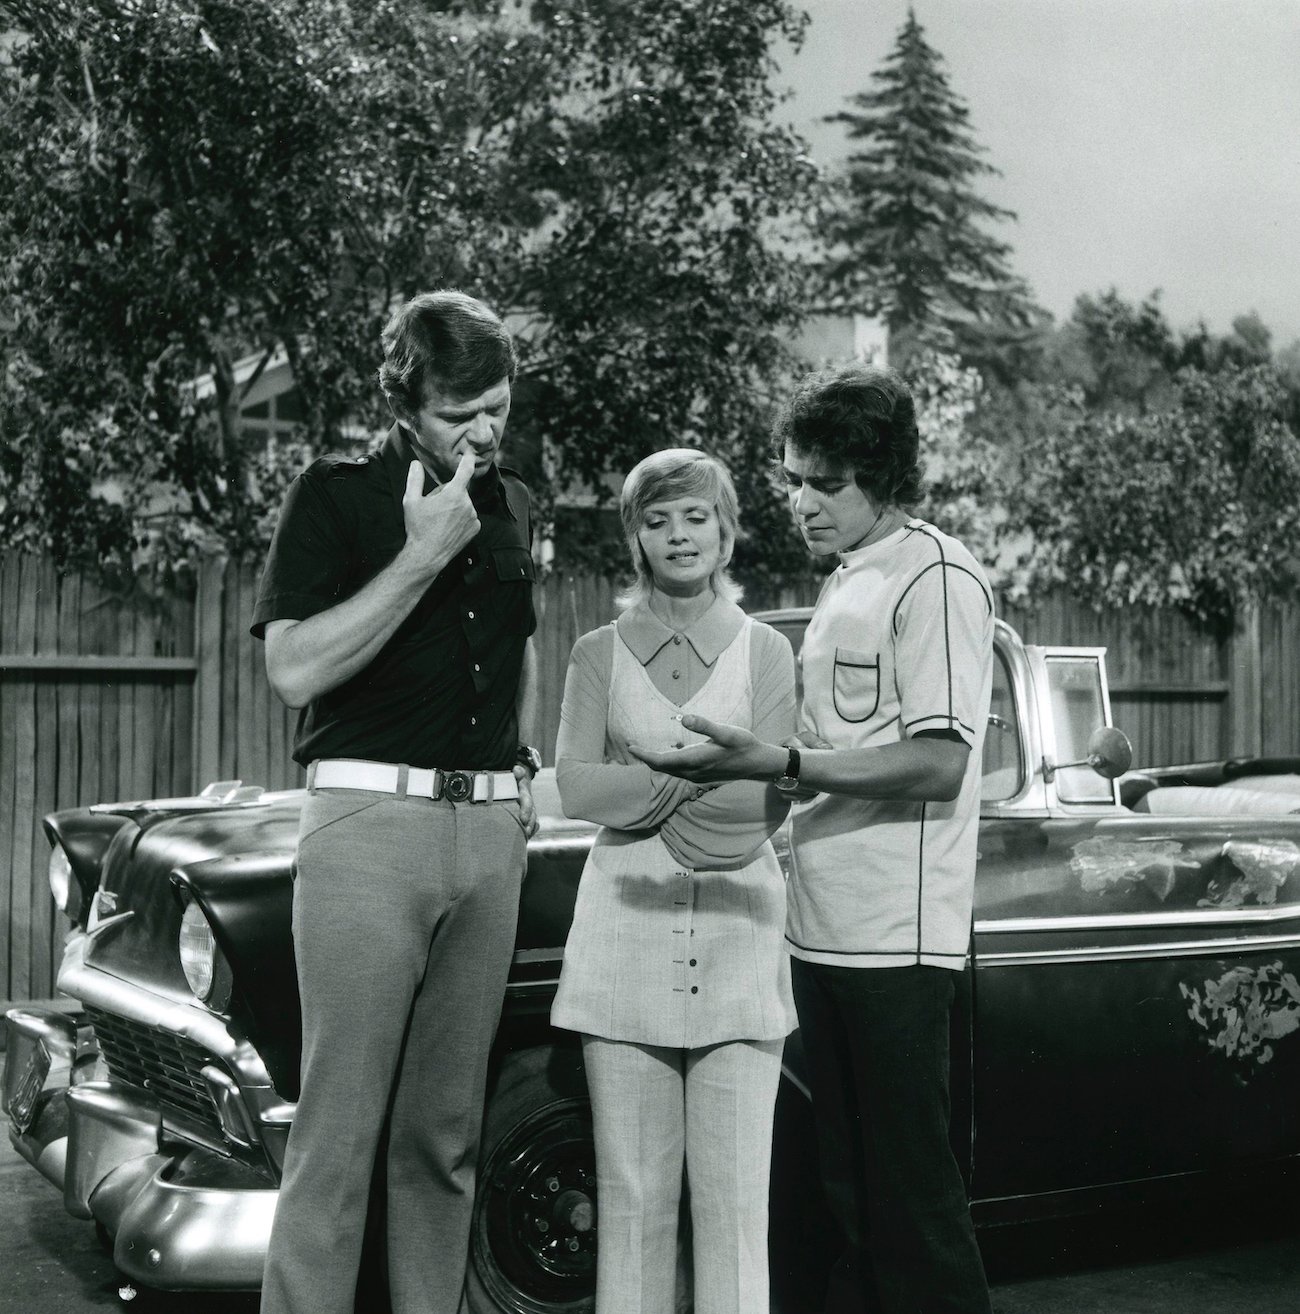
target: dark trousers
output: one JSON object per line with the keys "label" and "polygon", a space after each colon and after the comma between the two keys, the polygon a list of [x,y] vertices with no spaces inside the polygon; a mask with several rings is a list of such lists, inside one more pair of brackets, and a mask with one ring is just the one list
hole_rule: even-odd
{"label": "dark trousers", "polygon": [[832,1271],[826,1314],[990,1314],[990,1300],[964,1186],[949,1140],[949,1030],[956,973],[926,966],[874,969],[827,966],[793,960],[794,993],[809,1070],[821,1173],[831,1211],[842,1230],[843,1252]]}

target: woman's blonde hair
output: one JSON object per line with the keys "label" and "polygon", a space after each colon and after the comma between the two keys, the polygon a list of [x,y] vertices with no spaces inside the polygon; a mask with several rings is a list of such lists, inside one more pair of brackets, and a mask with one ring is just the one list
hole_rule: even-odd
{"label": "woman's blonde hair", "polygon": [[616,601],[624,609],[649,599],[654,581],[638,537],[646,508],[655,503],[694,496],[714,506],[720,526],[721,556],[708,581],[716,596],[736,603],[743,593],[728,572],[738,530],[738,501],[731,475],[720,461],[697,449],[677,448],[655,452],[638,463],[627,475],[620,496],[620,515],[635,577],[631,585],[619,594]]}

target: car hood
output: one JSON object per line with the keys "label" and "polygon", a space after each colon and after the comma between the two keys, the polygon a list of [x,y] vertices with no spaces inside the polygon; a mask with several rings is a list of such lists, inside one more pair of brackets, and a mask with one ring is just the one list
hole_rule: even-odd
{"label": "car hood", "polygon": [[228,859],[257,854],[271,858],[270,868],[286,875],[293,861],[302,791],[263,795],[254,801],[197,808],[185,800],[145,804],[110,805],[99,810],[118,812],[128,818],[106,851],[85,958],[87,965],[187,1003],[193,998],[184,978],[177,949],[182,907],[171,882],[172,872],[217,858]]}
{"label": "car hood", "polygon": [[[216,860],[256,859],[268,882],[284,878],[291,869],[296,846],[299,814],[306,791],[294,790],[226,803],[188,799],[101,805],[96,811],[126,818],[105,854],[95,919],[102,929],[92,929],[85,962],[91,966],[186,1003],[193,999],[182,973],[177,947],[183,906],[171,881],[172,873]],[[558,957],[566,938],[583,862],[597,829],[593,824],[563,817],[553,769],[546,768],[533,783],[540,828],[529,846],[529,869],[521,903],[517,948],[530,951],[553,949]]]}

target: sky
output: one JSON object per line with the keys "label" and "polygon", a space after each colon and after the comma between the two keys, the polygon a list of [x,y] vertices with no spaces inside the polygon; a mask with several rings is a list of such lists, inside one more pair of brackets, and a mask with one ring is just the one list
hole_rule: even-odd
{"label": "sky", "polygon": [[[1254,309],[1273,333],[1275,349],[1300,339],[1300,0],[911,0],[928,41],[942,56],[951,89],[966,102],[974,135],[1002,176],[983,179],[981,194],[1019,216],[991,230],[1013,246],[1012,264],[1058,321],[1068,315],[1078,295],[1114,288],[1134,302],[1159,288],[1166,316],[1176,329],[1190,329],[1203,319],[1213,333],[1227,333],[1234,317]],[[906,19],[908,0],[796,0],[812,19],[800,52],[779,51],[780,82],[794,93],[780,111],[808,140],[820,164],[840,163],[849,149],[842,125],[819,122],[871,82]]]}

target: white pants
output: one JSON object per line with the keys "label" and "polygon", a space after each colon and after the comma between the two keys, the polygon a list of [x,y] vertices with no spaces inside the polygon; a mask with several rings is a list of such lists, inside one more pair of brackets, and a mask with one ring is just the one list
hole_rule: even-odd
{"label": "white pants", "polygon": [[677,1232],[683,1162],[688,1176],[693,1237],[695,1314],[767,1314],[769,1306],[767,1246],[772,1124],[784,1041],[735,1041],[692,1050],[641,1045],[583,1035],[583,1052],[593,1111],[598,1190],[598,1249],[596,1314],[674,1314]]}

